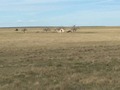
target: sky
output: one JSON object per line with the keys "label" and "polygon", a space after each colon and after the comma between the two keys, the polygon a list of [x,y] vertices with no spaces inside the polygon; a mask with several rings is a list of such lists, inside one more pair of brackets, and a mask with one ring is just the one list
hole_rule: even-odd
{"label": "sky", "polygon": [[0,27],[9,27],[28,26],[71,26],[75,25],[80,26],[120,26],[120,0],[0,0]]}

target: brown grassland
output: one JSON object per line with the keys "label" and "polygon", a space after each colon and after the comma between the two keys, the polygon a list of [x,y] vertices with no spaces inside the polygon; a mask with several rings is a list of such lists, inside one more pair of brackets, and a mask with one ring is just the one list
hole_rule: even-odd
{"label": "brown grassland", "polygon": [[76,31],[78,32],[70,33],[64,33],[46,32],[42,32],[40,28],[28,28],[28,29],[25,34],[21,31],[15,31],[15,28],[6,28],[0,29],[0,90],[120,90],[120,27],[83,27]]}

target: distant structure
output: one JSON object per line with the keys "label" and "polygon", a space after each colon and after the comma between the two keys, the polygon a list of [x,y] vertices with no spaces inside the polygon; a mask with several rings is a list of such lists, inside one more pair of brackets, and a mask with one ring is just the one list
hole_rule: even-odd
{"label": "distant structure", "polygon": [[57,30],[58,33],[62,33],[66,31],[62,28],[61,28]]}

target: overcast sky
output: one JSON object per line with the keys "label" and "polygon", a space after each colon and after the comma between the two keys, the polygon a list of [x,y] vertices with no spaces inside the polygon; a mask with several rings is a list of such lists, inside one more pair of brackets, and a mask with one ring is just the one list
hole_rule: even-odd
{"label": "overcast sky", "polygon": [[12,26],[10,27],[19,26],[56,26],[54,25],[67,26],[77,25],[84,26],[119,26],[120,24],[120,0],[0,0],[0,27],[7,27]]}

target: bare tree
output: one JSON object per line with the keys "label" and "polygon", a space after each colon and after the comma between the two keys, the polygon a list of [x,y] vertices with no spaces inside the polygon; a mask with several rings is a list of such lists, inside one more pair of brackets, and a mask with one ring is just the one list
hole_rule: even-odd
{"label": "bare tree", "polygon": [[75,25],[72,27],[72,31],[75,32],[77,31],[77,27]]}
{"label": "bare tree", "polygon": [[50,31],[50,28],[47,27],[42,30],[46,32]]}
{"label": "bare tree", "polygon": [[57,32],[59,30],[56,28],[54,28],[54,31]]}
{"label": "bare tree", "polygon": [[25,27],[22,31],[25,33],[27,30]]}

